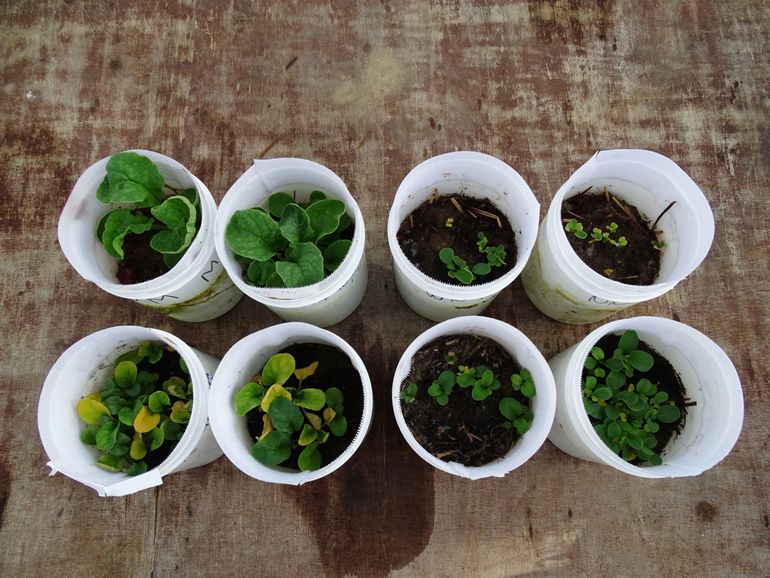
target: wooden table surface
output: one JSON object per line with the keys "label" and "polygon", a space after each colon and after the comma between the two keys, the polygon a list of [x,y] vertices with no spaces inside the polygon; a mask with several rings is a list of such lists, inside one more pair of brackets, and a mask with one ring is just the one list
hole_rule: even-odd
{"label": "wooden table surface", "polygon": [[[0,221],[2,326],[0,384],[0,576],[121,576],[758,576],[770,573],[768,310],[768,245],[770,154],[770,5],[760,0],[478,1],[321,1],[3,1],[0,10],[0,126]],[[453,150],[480,150],[508,162],[524,177],[545,209],[560,184],[598,149],[649,148],[673,158],[702,188],[716,216],[716,236],[709,257],[695,273],[666,296],[615,317],[649,314],[678,319],[709,335],[729,353],[743,381],[746,414],[742,435],[728,459],[699,477],[657,481],[636,479],[566,455],[548,442],[528,463],[506,477],[473,483],[434,471],[409,449],[396,427],[388,398],[393,371],[403,349],[432,323],[411,312],[396,293],[385,231],[394,191],[412,166],[431,156]],[[49,477],[36,425],[37,398],[48,369],[67,346],[107,325],[138,324],[170,331],[202,350],[221,357],[237,339],[281,320],[249,298],[215,322],[184,323],[104,293],[78,276],[57,247],[57,216],[79,174],[101,157],[126,148],[150,148],[174,157],[206,183],[218,201],[254,158],[293,156],[316,160],[339,174],[358,201],[366,221],[370,286],[355,314],[331,329],[358,349],[372,377],[376,407],[372,429],[355,457],[329,478],[296,489],[250,480],[223,457],[206,467],[166,477],[163,486],[123,498],[100,499],[93,491],[61,475]],[[525,331],[548,358],[598,326],[565,326],[546,318],[529,303],[518,280],[485,312]]]}

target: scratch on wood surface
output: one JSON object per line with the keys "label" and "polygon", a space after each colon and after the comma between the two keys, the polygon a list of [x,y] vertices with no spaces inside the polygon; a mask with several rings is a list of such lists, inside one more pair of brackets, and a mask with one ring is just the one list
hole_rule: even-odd
{"label": "scratch on wood surface", "polygon": [[265,157],[270,150],[280,142],[280,137],[277,137],[271,141],[256,157],[261,159]]}

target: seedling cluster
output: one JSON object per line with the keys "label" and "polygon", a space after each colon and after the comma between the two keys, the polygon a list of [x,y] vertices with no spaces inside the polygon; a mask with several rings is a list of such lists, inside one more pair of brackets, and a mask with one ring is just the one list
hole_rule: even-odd
{"label": "seedling cluster", "polygon": [[[605,226],[604,230],[594,226],[591,231],[589,243],[602,242],[618,247],[625,247],[628,243],[624,235],[616,238],[612,237],[617,233],[619,227],[617,223],[611,222]],[[583,240],[589,238],[589,234],[585,231],[582,223],[576,219],[570,219],[565,226],[566,231],[573,234],[577,238]]]}
{"label": "seedling cluster", "polygon": [[[440,373],[427,389],[427,393],[439,406],[446,406],[456,386],[462,389],[470,390],[472,399],[477,402],[483,402],[495,391],[503,387],[490,368],[481,365],[473,367],[459,365],[457,371],[447,370]],[[505,419],[503,426],[509,429],[514,427],[520,436],[528,430],[534,417],[530,409],[514,397],[506,396],[499,401],[499,412]],[[525,367],[518,373],[511,374],[509,386],[529,400],[535,396],[535,385],[530,372]],[[406,404],[411,404],[416,401],[419,391],[418,384],[411,382],[402,387],[400,398]],[[456,363],[456,355],[450,364]]]}
{"label": "seedling cluster", "polygon": [[[120,356],[116,361],[113,374],[104,388],[81,399],[76,406],[77,414],[86,425],[81,434],[81,441],[98,449],[100,453],[95,465],[112,472],[124,472],[132,476],[144,473],[148,468],[147,459],[167,442],[176,442],[182,437],[192,411],[192,385],[187,367],[177,353],[163,348],[156,342],[145,342],[138,348]],[[165,355],[176,355],[179,360],[178,369],[164,375],[146,370],[157,365]]]}
{"label": "seedling cluster", "polygon": [[162,254],[164,263],[170,269],[180,260],[194,239],[197,227],[199,199],[194,188],[179,190],[169,186],[155,164],[148,158],[133,152],[122,152],[111,156],[106,167],[106,175],[96,191],[96,198],[105,204],[120,205],[104,215],[97,225],[96,235],[109,255],[117,260],[125,259],[124,242],[127,234],[142,234],[152,231],[156,231],[149,243],[152,249]]}
{"label": "seedling cluster", "polygon": [[257,441],[251,450],[252,456],[264,465],[275,466],[288,461],[298,449],[297,465],[301,471],[318,470],[322,465],[321,446],[328,441],[330,435],[341,437],[347,432],[347,420],[344,415],[343,394],[339,388],[330,386],[327,390],[303,387],[303,382],[316,373],[319,363],[315,361],[303,368],[296,368],[296,360],[290,353],[277,353],[269,358],[261,372],[239,390],[235,397],[236,415],[243,416],[255,411],[261,413],[262,429]]}
{"label": "seedling cluster", "polygon": [[635,331],[629,330],[622,335],[614,352],[609,357],[600,347],[594,347],[586,359],[582,385],[583,403],[597,434],[610,449],[629,462],[637,460],[653,465],[660,465],[662,460],[656,449],[658,441],[655,435],[660,429],[660,424],[671,424],[677,422],[683,413],[665,391],[660,391],[656,385],[643,375],[651,370],[655,359],[648,353],[639,349],[639,339]]}
{"label": "seedling cluster", "polygon": [[343,202],[335,199],[328,199],[323,191],[313,191],[306,203],[298,203],[293,196],[285,192],[276,192],[269,196],[266,209],[259,207],[235,211],[225,230],[225,242],[245,268],[247,281],[258,287],[280,287],[295,288],[317,283],[339,267],[349,250],[352,241],[343,235],[352,225],[352,220],[347,213]]}
{"label": "seedling cluster", "polygon": [[477,239],[478,252],[487,260],[471,265],[465,260],[456,255],[453,247],[443,247],[439,253],[439,258],[445,265],[447,269],[447,275],[463,284],[468,285],[475,281],[477,277],[489,274],[493,267],[500,267],[505,265],[506,251],[504,245],[488,246],[488,238],[480,232]]}

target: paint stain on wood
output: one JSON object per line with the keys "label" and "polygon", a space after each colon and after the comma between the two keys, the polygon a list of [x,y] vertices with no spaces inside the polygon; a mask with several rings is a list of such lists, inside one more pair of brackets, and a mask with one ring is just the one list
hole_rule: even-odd
{"label": "paint stain on wood", "polygon": [[699,501],[695,508],[695,512],[698,517],[704,522],[709,523],[713,521],[718,514],[718,510],[716,506],[707,501]]}

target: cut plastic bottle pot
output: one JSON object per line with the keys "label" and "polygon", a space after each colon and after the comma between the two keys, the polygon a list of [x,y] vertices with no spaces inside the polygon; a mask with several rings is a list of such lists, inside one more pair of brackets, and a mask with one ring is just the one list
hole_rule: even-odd
{"label": "cut plastic bottle pot", "polygon": [[[223,358],[213,379],[209,407],[212,428],[219,444],[228,458],[239,470],[260,481],[292,485],[300,485],[329,475],[344,465],[360,447],[370,428],[373,414],[373,395],[370,378],[363,362],[358,354],[346,341],[329,331],[307,323],[290,322],[273,326],[248,335],[233,345]],[[361,378],[362,413],[360,424],[349,446],[336,459],[314,471],[300,471],[280,466],[267,466],[256,460],[250,453],[255,441],[249,434],[246,417],[238,416],[235,411],[235,396],[242,386],[260,372],[270,357],[291,345],[304,343],[317,343],[334,347],[346,354]]]}
{"label": "cut plastic bottle pot", "polygon": [[[629,149],[600,151],[574,173],[557,192],[541,225],[536,246],[522,274],[522,282],[527,295],[536,307],[553,319],[567,323],[578,324],[598,321],[632,305],[659,297],[669,291],[697,268],[709,251],[714,234],[714,219],[707,200],[695,182],[671,160],[655,152]],[[596,272],[580,259],[570,245],[562,220],[562,202],[592,186],[604,190],[637,208],[652,223],[673,200],[677,204],[662,216],[656,227],[665,243],[661,256],[659,276],[654,284],[641,286],[626,284],[607,278]]]}
{"label": "cut plastic bottle pot", "polygon": [[[513,282],[525,266],[536,240],[539,215],[539,205],[529,186],[515,170],[503,162],[486,154],[475,152],[453,152],[431,158],[414,167],[399,186],[389,213],[387,230],[388,242],[393,261],[397,288],[404,301],[418,314],[435,321],[441,321],[454,317],[481,313],[501,291]],[[406,256],[398,243],[397,234],[402,222],[417,208],[435,194],[442,196],[462,194],[472,198],[488,199],[506,216],[516,236],[517,259],[511,270],[496,280],[477,285],[455,285],[436,280],[419,270]]]}
{"label": "cut plastic bottle pot", "polygon": [[[163,483],[163,476],[204,465],[218,458],[222,453],[208,424],[208,405],[209,383],[218,363],[217,359],[194,349],[175,336],[160,330],[135,326],[117,326],[98,331],[83,338],[67,349],[53,365],[42,388],[38,408],[38,425],[42,443],[50,461],[51,475],[59,472],[97,491],[100,496],[125,496]],[[185,362],[188,368],[193,388],[193,405],[190,420],[183,435],[170,455],[158,466],[138,476],[108,472],[96,465],[97,449],[82,443],[79,438],[83,427],[76,410],[77,402],[86,395],[103,388],[112,374],[115,360],[121,355],[137,347],[145,341],[157,341],[173,348]]]}
{"label": "cut plastic bottle pot", "polygon": [[[523,464],[535,454],[545,441],[552,424],[556,407],[556,395],[553,376],[545,359],[534,344],[519,330],[499,320],[481,316],[464,316],[445,321],[434,326],[420,335],[407,347],[398,364],[394,375],[391,394],[392,408],[399,428],[408,445],[425,461],[443,472],[474,480],[489,477],[502,477]],[[534,418],[529,430],[517,441],[505,457],[481,466],[469,466],[437,458],[420,445],[406,423],[402,410],[400,395],[402,385],[410,373],[413,357],[422,348],[444,335],[468,334],[490,338],[504,348],[520,366],[525,367],[531,372],[536,388],[536,395],[532,398],[531,407]]]}
{"label": "cut plastic bottle pot", "polygon": [[[689,326],[672,320],[655,317],[637,317],[611,322],[596,329],[578,343],[549,360],[556,381],[557,411],[548,439],[563,451],[578,458],[608,465],[628,474],[645,478],[681,477],[698,475],[716,465],[728,455],[739,437],[744,414],[742,388],[737,372],[725,352],[708,337]],[[593,428],[582,401],[581,382],[585,360],[596,343],[607,334],[620,334],[629,329],[635,330],[640,339],[669,361],[680,377],[688,399],[696,403],[688,408],[683,428],[662,451],[663,464],[658,466],[636,466],[622,459],[606,446]]]}
{"label": "cut plastic bottle pot", "polygon": [[117,261],[109,256],[96,236],[97,225],[102,217],[114,207],[100,202],[96,197],[96,190],[104,178],[109,157],[96,162],[80,176],[62,211],[58,225],[58,239],[64,255],[79,274],[110,294],[137,302],[184,321],[207,321],[224,314],[237,304],[242,295],[227,275],[217,255],[214,244],[214,223],[217,205],[207,187],[178,162],[162,154],[144,150],[132,150],[154,162],[169,185],[178,188],[194,187],[200,200],[201,220],[198,232],[184,256],[172,269],[159,277],[140,283],[125,285],[118,282],[116,275]]}
{"label": "cut plastic bottle pot", "polygon": [[[357,204],[342,180],[332,170],[312,161],[294,158],[279,158],[266,160],[255,160],[253,164],[230,188],[221,202],[217,217],[215,241],[217,250],[229,275],[244,294],[266,306],[285,320],[305,322],[324,327],[340,322],[353,312],[362,300],[367,286],[367,267],[365,255],[365,227],[363,217]],[[225,230],[233,214],[239,210],[265,206],[270,194],[281,191],[295,194],[298,201],[305,202],[313,190],[320,190],[330,198],[341,200],[354,224],[354,235],[348,253],[338,268],[319,283],[297,288],[279,288],[259,287],[246,283],[241,265],[225,242]]]}

